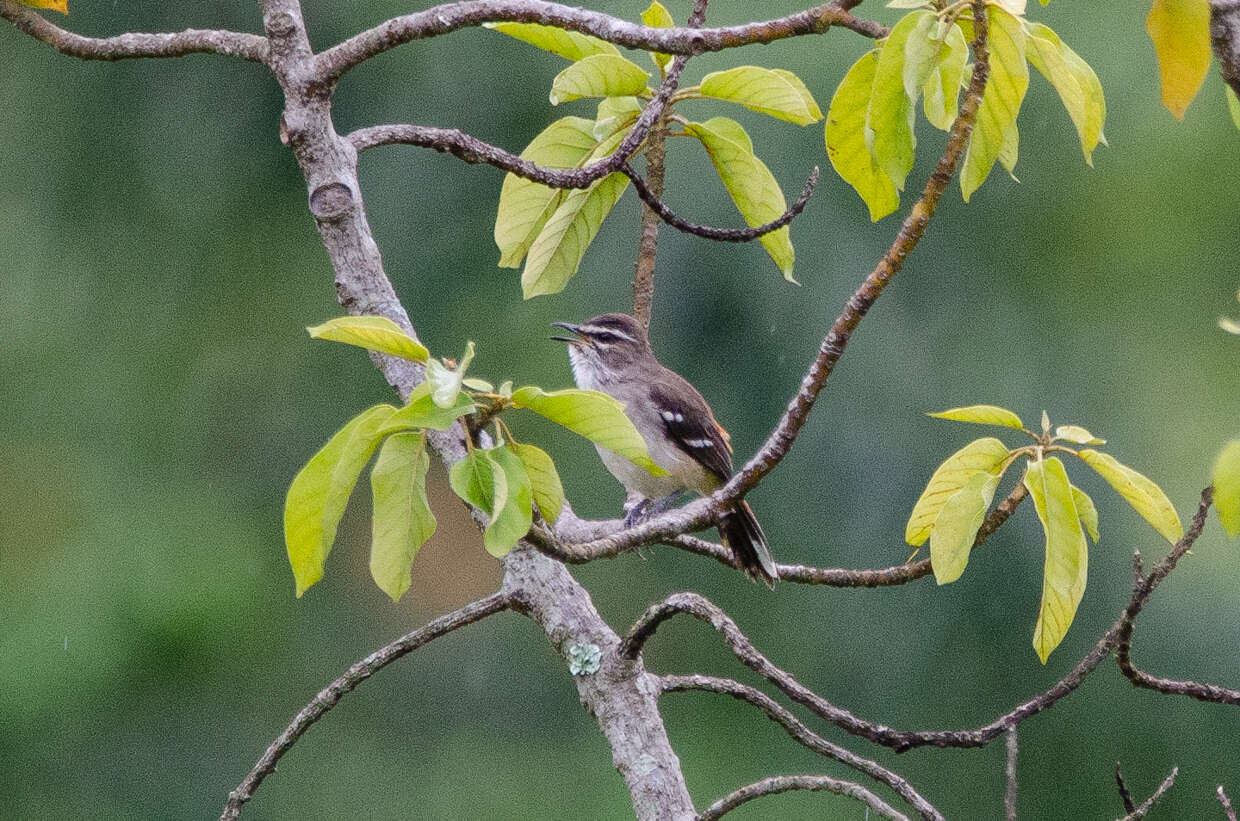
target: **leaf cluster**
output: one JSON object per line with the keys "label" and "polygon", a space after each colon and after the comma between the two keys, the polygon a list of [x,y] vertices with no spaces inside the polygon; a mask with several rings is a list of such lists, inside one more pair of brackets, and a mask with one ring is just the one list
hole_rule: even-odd
{"label": "leaf cluster", "polygon": [[976,405],[930,414],[939,419],[999,426],[1022,431],[1034,440],[1034,444],[1011,448],[995,437],[978,438],[947,458],[935,471],[910,514],[905,533],[908,543],[917,547],[929,540],[932,567],[938,584],[952,583],[963,574],[978,533],[1003,475],[1017,461],[1023,459],[1025,467],[1021,482],[1032,499],[1046,538],[1042,597],[1033,638],[1034,647],[1043,664],[1065,636],[1086,588],[1088,555],[1085,531],[1096,544],[1099,539],[1099,515],[1091,497],[1070,481],[1058,452],[1078,458],[1101,476],[1163,537],[1173,544],[1183,536],[1181,520],[1163,491],[1150,479],[1096,448],[1106,442],[1076,424],[1052,427],[1044,412],[1040,432],[1029,431],[1015,412],[991,405]]}
{"label": "leaf cluster", "polygon": [[488,553],[501,558],[532,528],[535,508],[545,521],[555,523],[564,504],[564,491],[552,457],[536,445],[517,442],[499,415],[509,408],[528,409],[659,475],[664,472],[650,460],[644,441],[625,414],[622,403],[600,392],[573,389],[548,392],[533,386],[515,388],[507,382],[499,386],[465,375],[475,353],[472,341],[458,362],[433,359],[426,348],[385,317],[342,317],[308,329],[312,337],[344,343],[425,364],[427,376],[401,408],[383,403],[367,409],[345,424],[300,470],[288,489],[284,514],[285,541],[299,596],[320,579],[350,495],[376,450],[380,451],[371,473],[373,508],[370,572],[376,584],[395,601],[410,587],[410,569],[417,552],[436,530],[436,520],[427,502],[426,479],[430,462],[427,446],[428,431],[443,431],[471,413],[496,425],[495,445],[479,448],[469,436],[467,455],[450,470],[449,483],[456,495],[489,517],[482,538]]}

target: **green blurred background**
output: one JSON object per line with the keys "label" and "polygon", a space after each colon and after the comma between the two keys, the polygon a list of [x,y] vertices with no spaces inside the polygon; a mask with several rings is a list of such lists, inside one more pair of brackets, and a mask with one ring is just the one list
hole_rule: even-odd
{"label": "green blurred background", "polygon": [[[290,477],[338,425],[368,404],[392,398],[366,357],[352,348],[310,342],[303,327],[340,313],[297,167],[276,136],[282,99],[264,68],[221,58],[87,64],[57,55],[6,26],[0,27],[0,456],[0,816],[19,818],[209,818],[292,714],[351,662],[436,614],[494,589],[500,573],[435,469],[433,498],[441,531],[416,560],[412,590],[395,606],[367,579],[367,494],[350,508],[323,582],[296,601],[281,539],[281,504]],[[1227,119],[1222,83],[1213,71],[1182,125],[1159,106],[1155,63],[1138,4],[1060,2],[1029,7],[1095,66],[1108,95],[1110,145],[1086,168],[1065,111],[1036,75],[1021,117],[1020,185],[997,171],[966,207],[954,182],[926,238],[859,332],[785,465],[751,496],[781,561],[870,568],[904,560],[903,519],[935,464],[978,431],[924,417],[926,411],[985,401],[1084,425],[1110,440],[1114,454],[1158,480],[1187,520],[1221,443],[1240,432],[1240,340],[1215,328],[1217,315],[1235,314],[1239,135]],[[1073,474],[1098,502],[1104,527],[1077,622],[1045,668],[1029,646],[1040,589],[1042,536],[1026,504],[953,585],[856,592],[780,585],[774,595],[709,562],[665,548],[573,570],[612,624],[623,629],[652,601],[676,589],[696,589],[726,608],[768,655],[840,705],[904,729],[976,726],[1050,685],[1095,641],[1128,598],[1132,549],[1157,559],[1168,547],[1099,480],[1078,467]],[[528,620],[504,614],[435,643],[372,679],[297,744],[246,811],[249,819],[627,818],[627,793],[560,660]],[[796,387],[828,323],[898,229],[897,216],[872,226],[858,198],[828,168],[820,130],[702,103],[698,115],[731,114],[744,122],[790,197],[816,163],[825,180],[793,231],[801,287],[785,284],[763,251],[661,233],[654,343],[664,361],[694,379],[730,428],[742,459],[760,444]],[[498,269],[490,229],[502,174],[403,146],[370,152],[361,164],[369,215],[395,285],[430,348],[450,355],[477,341],[476,375],[559,387],[571,377],[547,324],[628,307],[639,204],[627,193],[564,294],[521,302],[517,272]],[[1021,725],[1020,799],[1023,819],[1111,818],[1122,814],[1110,772],[1118,759],[1142,797],[1177,763],[1180,780],[1150,819],[1222,818],[1212,790],[1221,781],[1240,799],[1240,711],[1133,689],[1109,663],[1057,708]],[[546,90],[563,61],[487,31],[469,30],[388,53],[349,75],[338,95],[339,130],[390,121],[456,126],[517,151],[553,117],[593,112],[588,102],[550,108]],[[1153,599],[1138,627],[1135,656],[1153,672],[1240,684],[1240,592],[1235,553],[1213,518],[1191,556]],[[850,772],[816,759],[751,710],[705,694],[667,697],[665,717],[698,806],[767,773]],[[820,726],[828,735],[899,769],[951,818],[996,818],[1002,811],[1002,744],[975,751],[920,750],[899,756]],[[88,34],[219,26],[259,31],[256,3],[75,2],[68,26]],[[797,70],[825,108],[844,70],[869,44],[844,31],[692,61],[685,79],[744,61]],[[583,442],[517,419],[519,433],[548,442],[579,512],[614,516],[622,494]],[[668,201],[695,221],[740,224],[699,147],[672,144]],[[648,652],[653,670],[715,672],[753,681],[705,627],[685,620],[665,627]],[[318,48],[411,6],[315,1],[305,7]],[[790,795],[749,804],[735,818],[864,818],[862,806],[827,795]],[[717,25],[790,12],[799,5],[715,1],[709,17]],[[922,120],[916,190],[943,143]],[[873,2],[860,10],[890,23],[898,14]],[[644,4],[619,1],[607,9],[634,18]]]}

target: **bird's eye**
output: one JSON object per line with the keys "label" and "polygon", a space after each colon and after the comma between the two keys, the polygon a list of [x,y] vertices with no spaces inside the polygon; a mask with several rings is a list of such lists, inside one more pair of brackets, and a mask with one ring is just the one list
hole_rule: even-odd
{"label": "bird's eye", "polygon": [[615,342],[618,338],[616,334],[606,331],[600,331],[594,335],[598,341],[609,344]]}

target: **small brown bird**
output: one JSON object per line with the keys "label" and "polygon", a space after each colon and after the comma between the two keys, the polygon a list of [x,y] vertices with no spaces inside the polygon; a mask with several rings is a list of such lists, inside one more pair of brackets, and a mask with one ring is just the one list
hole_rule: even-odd
{"label": "small brown bird", "polygon": [[[733,474],[729,434],[716,420],[707,402],[687,380],[659,363],[652,352],[644,326],[630,315],[614,313],[595,317],[582,324],[552,323],[571,332],[573,337],[552,337],[567,344],[576,385],[584,389],[599,390],[624,403],[625,413],[645,440],[652,460],[667,472],[667,476],[655,476],[637,465],[601,447],[597,450],[609,471],[625,486],[628,496],[626,523],[633,523],[649,513],[666,509],[684,489],[707,495],[725,483]],[[716,523],[722,540],[733,552],[745,573],[772,588],[778,574],[763,532],[749,505],[742,499],[725,510]]]}

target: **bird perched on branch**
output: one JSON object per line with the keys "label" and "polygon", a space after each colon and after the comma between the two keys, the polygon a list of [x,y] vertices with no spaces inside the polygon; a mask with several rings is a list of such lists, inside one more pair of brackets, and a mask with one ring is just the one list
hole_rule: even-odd
{"label": "bird perched on branch", "polygon": [[[723,485],[733,474],[729,434],[716,420],[707,402],[687,380],[659,363],[652,352],[644,326],[630,315],[615,313],[595,317],[582,324],[555,322],[574,336],[552,338],[566,343],[576,384],[581,388],[602,391],[623,403],[625,413],[645,440],[651,459],[668,474],[658,477],[623,457],[599,447],[598,452],[609,471],[624,485],[629,497],[625,524],[632,524],[651,513],[667,509],[684,489],[707,495]],[[728,504],[716,522],[723,543],[731,549],[740,567],[750,576],[772,587],[778,574],[764,535],[748,503],[742,500]]]}

